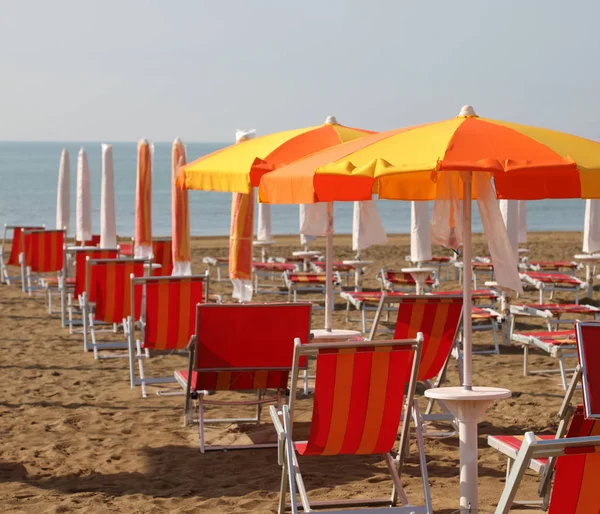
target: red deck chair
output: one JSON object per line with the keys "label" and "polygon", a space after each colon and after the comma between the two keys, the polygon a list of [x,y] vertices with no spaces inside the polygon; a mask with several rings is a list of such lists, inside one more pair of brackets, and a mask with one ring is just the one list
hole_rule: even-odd
{"label": "red deck chair", "polygon": [[549,291],[552,300],[556,291],[575,292],[575,303],[579,304],[579,294],[580,290],[587,288],[587,283],[572,275],[561,273],[540,272],[528,271],[519,274],[524,285],[529,285],[539,290],[539,303],[544,305],[544,292]]}
{"label": "red deck chair", "polygon": [[[424,382],[429,387],[439,387],[443,379],[446,367],[462,321],[463,297],[459,295],[416,295],[390,296],[384,295],[380,301],[368,339],[373,340],[376,336],[379,322],[386,305],[390,303],[398,305],[397,317],[393,335],[394,339],[414,338],[418,332],[423,333],[424,338],[418,380]],[[444,414],[431,414],[434,403],[431,399],[426,410],[421,417],[421,421],[445,421],[450,422],[454,425],[454,418],[444,404],[439,402]],[[449,435],[449,432],[437,432],[425,431],[426,436]]]}
{"label": "red deck chair", "polygon": [[[22,232],[23,244],[21,262],[21,269],[23,285],[23,290],[31,296],[33,289],[48,289],[53,286],[57,288],[64,275],[65,260],[64,255],[64,248],[65,230],[25,230]],[[39,286],[33,285],[37,277],[40,282]],[[47,285],[41,282],[42,278],[47,279]],[[51,296],[48,297],[51,312]],[[55,274],[54,277],[46,274]]]}
{"label": "red deck chair", "polygon": [[[140,322],[141,331],[139,339],[135,334],[135,324],[129,316],[127,324],[127,332],[129,344],[130,381],[132,390],[136,385],[142,385],[142,397],[147,397],[147,385],[175,382],[174,376],[147,378],[144,368],[144,359],[150,356],[150,352],[174,352],[186,350],[195,329],[196,304],[207,302],[208,296],[208,276],[171,277],[153,277],[135,278],[131,280],[131,292],[130,296],[132,300],[143,295],[144,301]],[[135,362],[137,358],[139,366],[139,379],[135,373]]]}
{"label": "red deck chair", "polygon": [[580,369],[581,369],[584,404],[586,417],[596,419],[600,419],[600,322],[584,322],[578,321],[575,326]]}
{"label": "red deck chair", "polygon": [[566,438],[538,440],[532,432],[527,433],[508,478],[496,510],[496,514],[508,514],[513,503],[520,482],[527,469],[529,461],[535,459],[556,458],[554,470],[554,482],[549,504],[548,514],[597,514],[600,510],[600,495],[598,491],[600,480],[600,422],[585,416],[580,408],[573,417]]}
{"label": "red deck chair", "polygon": [[[416,286],[416,282],[410,273],[406,273],[399,270],[395,270],[381,269],[377,275],[377,279],[381,285],[381,290],[390,292],[401,291],[413,292]],[[438,287],[439,283],[435,276],[426,278],[425,285],[427,290]]]}
{"label": "red deck chair", "polygon": [[101,239],[101,235],[97,234],[93,234],[95,235],[92,235],[91,239],[86,241],[77,241],[77,246],[82,247],[98,247],[100,244]]}
{"label": "red deck chair", "polygon": [[[141,295],[135,295],[134,301],[130,298],[131,292],[131,276],[140,277],[144,275],[144,266],[147,261],[140,259],[87,259],[86,274],[86,290],[83,295],[84,345],[84,351],[93,350],[95,359],[100,358],[99,350],[108,349],[128,349],[128,342],[99,342],[96,333],[98,322],[116,325],[120,323],[124,324],[129,316],[133,315],[134,319],[138,320],[140,315],[142,299]],[[116,355],[108,355],[108,357],[126,357],[127,353]],[[91,346],[88,341],[88,327],[92,341]],[[91,307],[92,302],[95,307],[93,313]]]}
{"label": "red deck chair", "polygon": [[[191,414],[190,403],[193,395],[198,397],[200,447],[201,451],[234,448],[272,447],[274,444],[261,444],[226,446],[210,446],[205,443],[204,424],[211,422],[260,422],[261,406],[269,402],[281,403],[281,394],[286,390],[294,352],[294,339],[299,338],[304,344],[309,340],[311,313],[311,305],[307,303],[286,304],[273,303],[269,304],[202,304],[197,306],[196,317],[196,329],[187,372],[177,371],[174,377],[186,389],[185,420]],[[254,418],[204,419],[204,405],[257,405],[257,412]],[[250,400],[232,401],[208,400],[204,394],[206,390],[213,391],[235,391],[248,390],[257,391],[258,397]],[[262,394],[265,389],[276,390],[277,398],[263,398]]]}
{"label": "red deck chair", "polygon": [[[356,510],[350,512],[378,512],[419,513],[432,512],[423,442],[417,430],[417,436],[426,507],[410,506],[400,480],[399,472],[409,435],[410,416],[407,410],[413,407],[423,335],[419,334],[414,339],[375,341],[355,341],[339,343],[311,343],[304,345],[296,342],[292,375],[292,384],[298,379],[301,358],[316,356],[316,375],[314,403],[307,441],[298,441],[293,431],[295,395],[290,395],[289,406],[284,406],[281,412],[271,406],[271,416],[280,440],[278,459],[282,469],[279,509],[280,514],[284,514],[286,491],[289,487],[292,513],[311,511],[313,507],[335,506],[339,508],[351,505],[376,505],[395,506],[399,497],[403,506],[390,509]],[[297,456],[325,456],[342,455],[366,455],[383,454],[393,480],[393,494],[386,499],[316,502],[310,503],[305,489]],[[398,457],[395,461],[390,454],[396,442],[403,413]],[[298,506],[297,493],[302,506]],[[406,403],[404,396],[405,388],[407,392]]]}
{"label": "red deck chair", "polygon": [[173,269],[172,246],[172,238],[155,238],[152,240],[153,256],[154,254],[153,263],[156,264],[160,264],[161,268],[153,269],[152,274],[154,276],[171,276]]}
{"label": "red deck chair", "polygon": [[75,311],[74,300],[75,298],[80,311],[83,312],[83,300],[82,296],[86,288],[86,272],[87,258],[94,259],[116,259],[119,254],[118,248],[110,249],[104,249],[89,247],[67,247],[66,252],[65,251],[67,260],[74,261],[74,272],[72,277],[68,277],[66,284],[68,287],[62,288],[61,295],[61,301],[63,310],[66,308],[68,315],[67,324],[72,335],[74,326],[83,324],[83,320],[75,319],[74,316]]}
{"label": "red deck chair", "polygon": [[[21,268],[20,257],[23,251],[22,240],[22,230],[45,230],[45,225],[37,226],[9,225],[5,224],[3,237],[0,250],[0,282],[10,285],[12,281],[22,281],[22,277],[21,273],[13,276],[9,275],[7,266],[11,266]],[[11,250],[7,260],[5,260],[5,247],[7,243],[11,243]],[[9,239],[8,235],[12,230],[12,239]]]}

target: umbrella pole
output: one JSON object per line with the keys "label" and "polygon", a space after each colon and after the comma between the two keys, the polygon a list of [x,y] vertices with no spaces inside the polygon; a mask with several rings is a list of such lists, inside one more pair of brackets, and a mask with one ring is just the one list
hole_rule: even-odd
{"label": "umbrella pole", "polygon": [[463,184],[463,295],[463,387],[467,390],[472,390],[472,248],[471,244],[472,226],[472,202],[471,198],[472,192],[472,174],[469,172],[462,174]]}
{"label": "umbrella pole", "polygon": [[326,279],[325,302],[325,330],[331,333],[332,327],[333,295],[333,286],[332,282],[333,274],[333,263],[332,259],[333,251],[333,202],[327,202],[327,222],[326,245]]}

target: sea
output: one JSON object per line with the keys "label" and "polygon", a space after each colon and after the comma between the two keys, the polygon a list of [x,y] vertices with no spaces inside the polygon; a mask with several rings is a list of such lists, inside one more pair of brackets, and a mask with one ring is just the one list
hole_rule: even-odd
{"label": "sea", "polygon": [[[71,210],[71,234],[75,231],[75,194],[77,159],[80,148],[87,150],[90,169],[93,222],[93,233],[100,233],[101,142],[0,142],[0,224],[45,224],[49,227],[55,226],[58,170],[62,148],[68,149],[70,154]],[[133,236],[134,222],[137,142],[118,142],[113,144],[115,179],[115,196],[117,231],[120,236]],[[540,200],[527,202],[528,231],[583,231],[585,201],[581,200]],[[226,193],[189,191],[191,235],[228,235],[230,224],[231,195]],[[170,177],[171,142],[155,142],[152,195],[152,214],[153,234],[157,236],[171,235],[171,200]],[[387,233],[408,233],[410,229],[410,202],[378,200],[377,205]],[[298,205],[272,205],[272,234],[297,234],[299,229]],[[334,229],[336,233],[352,233],[352,202],[337,202],[334,207]],[[228,145],[224,143],[187,143],[188,162]],[[483,231],[476,207],[473,218],[473,231]]]}

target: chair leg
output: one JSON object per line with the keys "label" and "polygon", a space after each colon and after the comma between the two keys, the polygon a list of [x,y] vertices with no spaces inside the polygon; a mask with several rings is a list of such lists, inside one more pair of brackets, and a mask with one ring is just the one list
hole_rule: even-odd
{"label": "chair leg", "polygon": [[529,348],[527,344],[523,344],[523,374],[524,376],[528,376],[528,356]]}
{"label": "chair leg", "polygon": [[89,329],[88,324],[89,319],[88,317],[88,309],[87,296],[84,292],[82,299],[83,306],[82,313],[83,330],[84,348],[84,352],[89,351],[89,347],[88,332]]}
{"label": "chair leg", "polygon": [[278,509],[278,514],[284,514],[286,505],[285,500],[287,489],[287,459],[283,459],[282,471],[280,489],[280,493]]}
{"label": "chair leg", "polygon": [[[62,286],[61,289],[61,324],[62,328],[66,328],[66,297],[65,286],[64,282]],[[64,281],[64,277],[63,280]]]}
{"label": "chair leg", "polygon": [[[203,394],[199,393],[198,403],[199,407],[199,429],[200,449],[201,453],[205,453],[205,445],[204,422],[204,413]],[[188,376],[188,380],[192,379]]]}
{"label": "chair leg", "polygon": [[563,358],[565,358],[561,355],[558,355],[558,360],[561,378],[562,385],[565,392],[568,388],[565,364]]}
{"label": "chair leg", "polygon": [[366,303],[361,306],[361,316],[363,333],[367,333],[368,332],[367,327],[366,306]]}
{"label": "chair leg", "polygon": [[140,381],[142,389],[142,397],[147,398],[148,396],[146,386],[144,368],[143,362],[144,360],[144,355],[141,348],[141,342],[138,340],[136,340],[137,359],[138,359],[140,377]]}
{"label": "chair leg", "polygon": [[262,390],[258,390],[257,393],[257,398],[258,402],[256,406],[256,420],[257,424],[261,424],[260,423],[262,408],[261,402],[262,398]]}
{"label": "chair leg", "polygon": [[100,359],[99,358],[99,354],[96,340],[96,336],[95,331],[94,322],[92,314],[90,314],[90,331],[91,335],[94,358],[96,360]]}
{"label": "chair leg", "polygon": [[492,329],[493,341],[495,350],[495,354],[498,355],[500,354],[499,344],[498,343],[498,324],[496,320],[492,320]]}
{"label": "chair leg", "polygon": [[421,417],[419,412],[418,401],[415,399],[413,403],[413,407],[415,414],[415,429],[418,449],[421,474],[423,484],[425,501],[428,513],[432,513],[431,492],[430,494],[427,465],[425,453],[423,433],[421,421]]}

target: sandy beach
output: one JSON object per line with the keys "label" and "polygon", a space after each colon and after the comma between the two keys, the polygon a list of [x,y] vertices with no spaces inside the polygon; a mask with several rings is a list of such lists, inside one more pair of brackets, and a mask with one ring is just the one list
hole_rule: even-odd
{"label": "sandy beach", "polygon": [[[281,472],[274,449],[199,453],[197,428],[182,426],[183,396],[151,396],[142,400],[140,389],[129,390],[127,359],[94,360],[92,355],[82,352],[82,336],[61,328],[58,314],[49,318],[42,296],[25,297],[18,286],[0,286],[0,341],[2,382],[0,404],[0,511],[8,513],[102,513],[106,512],[141,513],[152,512],[275,513]],[[486,445],[487,435],[526,432],[552,433],[557,426],[556,414],[564,394],[557,375],[523,376],[521,348],[501,348],[501,355],[475,355],[473,367],[475,384],[510,388],[513,398],[493,404],[480,425],[480,512],[492,511],[504,486],[506,458]],[[392,485],[381,457],[304,458],[300,463],[312,499],[388,495]],[[435,512],[449,514],[458,508],[458,438],[426,440],[429,476]],[[569,260],[581,249],[581,233],[536,233],[529,236],[530,260]],[[377,288],[375,274],[380,267],[405,267],[404,256],[409,254],[409,236],[390,236],[389,245],[366,250],[362,258],[376,262],[367,269],[365,287]],[[276,440],[269,418],[260,426],[215,425],[208,430],[208,442],[230,442]],[[227,256],[229,240],[225,237],[193,238],[193,270],[204,272],[203,256]],[[410,500],[418,505],[423,499],[418,463],[413,452],[401,476]],[[182,355],[152,358],[148,369],[169,374],[188,363]],[[517,497],[535,500],[539,477],[528,471]],[[297,236],[278,237],[272,255],[288,255],[299,247]],[[335,236],[335,260],[353,258],[350,236]],[[359,329],[358,322],[345,323],[345,303],[337,296],[333,327]],[[531,359],[533,367],[554,369],[556,360],[536,352]],[[492,345],[491,331],[475,332],[474,340],[478,350]],[[228,302],[231,289],[230,282],[211,282],[211,292],[223,294]],[[311,398],[300,398],[300,421],[310,420]],[[474,235],[474,255],[488,255],[482,235]],[[458,385],[457,361],[450,361],[447,384]],[[233,416],[237,408],[211,408],[207,416]],[[323,311],[314,311],[312,328],[323,328]],[[266,301],[283,301],[284,295],[260,295]],[[457,289],[457,282],[442,282],[442,289]],[[573,301],[572,295],[558,294],[557,301]],[[517,325],[521,329],[544,328],[539,324]],[[324,251],[324,242],[318,240],[313,247]],[[536,292],[525,294],[532,301],[538,301]],[[449,253],[438,248],[436,254]]]}

